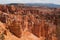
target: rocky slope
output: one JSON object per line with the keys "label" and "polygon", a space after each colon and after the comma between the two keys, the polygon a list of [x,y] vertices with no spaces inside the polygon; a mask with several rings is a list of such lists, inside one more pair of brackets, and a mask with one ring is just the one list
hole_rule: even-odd
{"label": "rocky slope", "polygon": [[0,39],[3,40],[59,40],[60,35],[59,37],[60,33],[59,34],[60,31],[60,8],[52,8],[42,7],[38,7],[30,6],[32,7],[26,6],[25,7],[22,3],[22,5],[0,5],[0,35],[1,35]]}

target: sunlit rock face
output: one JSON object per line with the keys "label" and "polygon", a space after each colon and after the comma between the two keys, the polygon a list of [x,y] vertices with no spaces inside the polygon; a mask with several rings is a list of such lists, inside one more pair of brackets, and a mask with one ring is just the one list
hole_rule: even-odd
{"label": "sunlit rock face", "polygon": [[[6,25],[6,30],[4,32],[8,38],[8,35],[11,35],[11,38],[10,39],[14,39],[12,38],[14,34],[15,38],[20,38],[21,40],[59,40],[59,37],[60,37],[59,35],[60,35],[59,33],[60,32],[60,30],[59,30],[59,24],[60,24],[60,8],[47,8],[47,7],[29,7],[29,6],[23,6],[23,5],[22,6],[19,6],[19,5],[16,6],[16,5],[0,5],[0,20],[3,23],[3,25]],[[7,30],[9,30],[7,31]],[[8,32],[8,31],[10,31]],[[57,35],[57,34],[59,34]],[[4,26],[3,26],[4,27]],[[11,33],[11,34],[10,33]],[[30,38],[30,39],[29,39]],[[7,40],[7,39],[6,40]]]}

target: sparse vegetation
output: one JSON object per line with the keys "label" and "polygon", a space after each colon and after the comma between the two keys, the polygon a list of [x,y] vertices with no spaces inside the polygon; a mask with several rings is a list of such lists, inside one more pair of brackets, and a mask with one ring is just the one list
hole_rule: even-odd
{"label": "sparse vegetation", "polygon": [[4,34],[0,34],[0,40],[4,40]]}

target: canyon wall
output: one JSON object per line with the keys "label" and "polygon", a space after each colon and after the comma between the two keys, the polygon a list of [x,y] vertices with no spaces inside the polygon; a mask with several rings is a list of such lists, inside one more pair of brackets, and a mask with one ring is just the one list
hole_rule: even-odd
{"label": "canyon wall", "polygon": [[[59,34],[60,36],[60,8],[55,8],[41,7],[32,7],[26,6],[22,6],[16,5],[18,6],[14,5],[0,5],[0,21],[6,25],[6,29],[8,30],[14,35],[19,38],[23,37],[21,36],[24,35],[24,32],[28,32],[27,31],[31,33],[37,37],[40,38],[42,37],[43,40],[59,40],[60,38]],[[7,36],[6,32],[5,33]]]}

